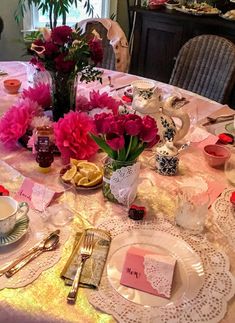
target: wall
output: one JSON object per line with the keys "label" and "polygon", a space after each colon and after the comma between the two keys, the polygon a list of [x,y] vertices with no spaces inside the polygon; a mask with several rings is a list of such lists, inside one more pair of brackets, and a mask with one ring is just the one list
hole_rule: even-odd
{"label": "wall", "polygon": [[0,43],[0,60],[24,60],[23,56],[25,52],[25,44],[24,46],[22,35],[20,31],[22,28],[22,26],[18,26],[14,18],[14,12],[17,6],[18,0],[0,0],[0,15],[4,22],[4,29],[1,36]]}
{"label": "wall", "polygon": [[[25,52],[25,46],[23,42],[23,39],[21,31],[22,29],[22,23],[19,27],[16,22],[14,18],[14,13],[17,6],[18,0],[0,0],[0,15],[3,19],[4,23],[4,29],[0,41],[0,61],[15,60],[27,60],[27,57],[24,56]],[[128,17],[126,0],[118,0],[118,6],[117,19],[121,26],[125,31],[128,35]]]}

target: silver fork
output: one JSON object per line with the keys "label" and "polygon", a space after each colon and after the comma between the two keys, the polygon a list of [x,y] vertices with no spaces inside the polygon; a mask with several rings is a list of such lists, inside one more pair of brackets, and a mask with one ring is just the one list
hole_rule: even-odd
{"label": "silver fork", "polygon": [[94,234],[92,233],[85,235],[85,237],[80,251],[81,261],[77,269],[76,273],[71,290],[68,295],[67,298],[67,302],[71,304],[75,304],[77,296],[82,269],[86,260],[91,256],[94,244]]}

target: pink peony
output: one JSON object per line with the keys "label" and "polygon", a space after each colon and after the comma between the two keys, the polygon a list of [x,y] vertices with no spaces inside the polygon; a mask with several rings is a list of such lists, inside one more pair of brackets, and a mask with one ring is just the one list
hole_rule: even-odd
{"label": "pink peony", "polygon": [[88,159],[92,157],[97,151],[98,147],[91,137],[89,136],[89,132],[94,132],[94,123],[91,118],[84,113],[79,113],[71,111],[62,118],[56,123],[54,125],[55,142],[62,155],[62,157],[65,162],[69,162],[70,157],[78,159]]}
{"label": "pink peony", "polygon": [[15,145],[18,139],[24,135],[26,131],[29,127],[32,120],[36,115],[39,115],[43,112],[37,102],[32,101],[28,98],[23,99],[25,100],[21,100],[10,108],[3,116],[0,121],[0,141],[8,147]]}
{"label": "pink peony", "polygon": [[90,110],[90,103],[88,99],[84,96],[81,95],[76,97],[76,110],[78,111],[82,111],[86,112]]}
{"label": "pink peony", "polygon": [[51,99],[50,88],[49,84],[39,83],[35,88],[31,87],[28,88],[23,90],[22,97],[23,99],[28,98],[32,100],[32,101],[36,101],[42,108],[46,108],[50,107],[51,103]]}
{"label": "pink peony", "polygon": [[95,91],[90,92],[90,103],[92,108],[107,108],[112,110],[113,114],[115,114],[115,116],[118,112],[118,109],[121,104],[122,106],[122,102],[120,100],[116,100],[110,96],[109,95],[107,92],[105,92],[101,94],[97,91],[93,90]]}
{"label": "pink peony", "polygon": [[51,34],[51,38],[53,42],[59,45],[63,45],[68,42],[72,40],[72,28],[68,26],[58,26],[53,29]]}

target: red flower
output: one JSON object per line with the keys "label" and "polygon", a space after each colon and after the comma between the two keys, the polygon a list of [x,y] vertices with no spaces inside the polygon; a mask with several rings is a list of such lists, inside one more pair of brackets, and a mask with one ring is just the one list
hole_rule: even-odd
{"label": "red flower", "polygon": [[49,56],[49,57],[53,55],[55,55],[59,53],[59,49],[57,45],[56,45],[52,42],[45,42],[44,46],[45,48],[44,56],[45,54],[45,56]]}
{"label": "red flower", "polygon": [[51,37],[52,40],[55,44],[62,45],[70,41],[72,41],[72,28],[68,26],[59,26],[57,27],[56,27],[52,30]]}
{"label": "red flower", "polygon": [[46,108],[50,107],[51,103],[51,97],[49,84],[40,83],[35,87],[29,87],[28,89],[24,89],[22,95],[22,97],[23,99],[28,98],[33,101],[36,101],[41,107]]}
{"label": "red flower", "polygon": [[101,40],[95,37],[89,41],[88,44],[89,47],[91,52],[91,58],[94,62],[95,64],[100,63],[101,63],[103,59],[103,55],[102,42]]}
{"label": "red flower", "polygon": [[94,108],[106,108],[111,109],[114,115],[115,115],[118,113],[118,109],[121,104],[122,106],[122,102],[120,100],[116,100],[112,97],[106,92],[105,92],[101,94],[97,91],[93,90],[95,91],[90,92],[90,104],[91,106],[90,110]]}
{"label": "red flower", "polygon": [[65,59],[67,55],[64,53],[62,53],[55,58],[56,70],[63,73],[68,73],[72,71],[74,69],[75,65],[75,61],[69,60],[65,60]]}
{"label": "red flower", "polygon": [[96,114],[94,118],[96,128],[97,132],[98,133],[102,134],[106,134],[110,132],[110,125],[113,120],[114,120],[114,116],[111,114],[103,113],[99,113],[101,114]]}
{"label": "red flower", "polygon": [[133,114],[129,114],[126,119],[127,119],[126,123],[125,124],[125,129],[127,134],[131,136],[135,136],[139,135],[140,132],[142,128],[142,118],[137,115]]}
{"label": "red flower", "polygon": [[89,135],[90,132],[94,133],[94,124],[91,118],[84,113],[78,113],[72,111],[65,115],[64,118],[60,118],[58,122],[54,124],[54,131],[56,144],[61,153],[63,158],[65,162],[69,162],[70,157],[78,159],[88,159],[94,155],[97,151],[98,147]]}
{"label": "red flower", "polygon": [[142,128],[140,134],[140,139],[145,142],[152,142],[155,138],[157,135],[158,131],[155,119],[149,116],[145,116],[142,121]]}
{"label": "red flower", "polygon": [[124,136],[120,135],[112,134],[107,136],[107,144],[115,151],[116,151],[120,150],[124,148],[125,144]]}

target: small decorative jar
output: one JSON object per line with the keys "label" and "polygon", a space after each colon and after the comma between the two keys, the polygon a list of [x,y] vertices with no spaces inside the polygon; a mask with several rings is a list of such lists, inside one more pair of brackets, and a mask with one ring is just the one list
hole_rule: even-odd
{"label": "small decorative jar", "polygon": [[37,153],[36,156],[36,160],[39,165],[39,167],[40,171],[45,172],[51,171],[50,170],[52,162],[53,164],[54,158],[53,154],[54,148],[53,131],[52,127],[48,126],[44,126],[42,127],[37,127],[36,134],[35,149]]}
{"label": "small decorative jar", "polygon": [[171,176],[176,174],[178,170],[179,156],[178,150],[174,145],[172,141],[166,141],[166,143],[162,146],[157,148],[156,161],[156,169],[159,174],[164,175]]}

